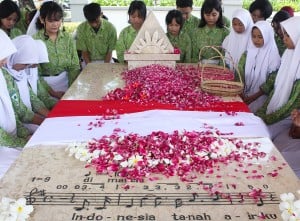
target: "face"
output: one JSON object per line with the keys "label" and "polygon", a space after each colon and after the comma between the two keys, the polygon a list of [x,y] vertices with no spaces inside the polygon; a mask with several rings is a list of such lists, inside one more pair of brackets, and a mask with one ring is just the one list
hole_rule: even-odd
{"label": "face", "polygon": [[0,68],[4,66],[7,62],[7,58],[3,58],[5,59],[0,60]]}
{"label": "face", "polygon": [[193,10],[192,7],[185,7],[183,8],[177,7],[177,10],[181,12],[183,17],[184,21],[190,18],[192,11]]}
{"label": "face", "polygon": [[254,10],[251,14],[252,19],[255,24],[257,21],[264,20],[264,18],[260,10],[259,9],[255,9],[257,10]]}
{"label": "face", "polygon": [[167,25],[167,29],[170,34],[174,36],[175,36],[179,35],[180,29],[180,25],[177,23],[175,18],[173,18],[171,23]]}
{"label": "face", "polygon": [[288,34],[284,29],[283,31],[283,41],[285,45],[287,48],[288,49],[295,49],[295,46],[292,40]]}
{"label": "face", "polygon": [[100,15],[95,21],[89,22],[88,22],[91,27],[95,28],[99,28],[101,24],[101,22]]}
{"label": "face", "polygon": [[23,70],[27,68],[31,68],[33,66],[30,64],[17,64],[19,63],[15,64],[11,67],[15,70],[18,71],[19,71]]}
{"label": "face", "polygon": [[204,18],[207,24],[207,26],[212,27],[214,27],[216,24],[219,18],[219,12],[215,9],[214,9],[209,13],[204,13]]}
{"label": "face", "polygon": [[129,15],[129,21],[131,25],[132,25],[135,30],[139,30],[141,27],[144,21],[145,20],[141,17],[140,16],[138,12],[139,11],[135,11],[133,14]]}
{"label": "face", "polygon": [[253,28],[251,36],[253,43],[257,48],[259,48],[263,47],[264,43],[263,35],[262,35],[261,31],[257,28]]}
{"label": "face", "polygon": [[235,32],[238,33],[243,33],[245,31],[245,27],[243,23],[237,18],[233,18],[232,22],[232,26]]}
{"label": "face", "polygon": [[280,24],[277,22],[273,22],[271,23],[274,31],[282,40],[283,38],[283,34]]}
{"label": "face", "polygon": [[15,13],[13,13],[9,16],[5,18],[1,19],[2,29],[7,30],[9,30],[13,28],[16,23],[18,19],[17,13],[13,12]]}
{"label": "face", "polygon": [[60,28],[62,23],[62,19],[47,18],[43,21],[42,19],[41,21],[43,25],[44,23],[46,33],[49,35],[57,34]]}

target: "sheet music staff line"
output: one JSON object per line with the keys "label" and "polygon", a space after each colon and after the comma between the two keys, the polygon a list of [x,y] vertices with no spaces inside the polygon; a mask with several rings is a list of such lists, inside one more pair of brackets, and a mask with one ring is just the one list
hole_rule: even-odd
{"label": "sheet music staff line", "polygon": [[48,192],[35,188],[25,195],[28,204],[33,205],[57,205],[74,206],[74,209],[79,210],[92,206],[100,210],[105,209],[109,206],[138,207],[150,206],[154,207],[163,206],[172,206],[176,208],[184,206],[215,205],[254,205],[261,206],[271,204],[279,204],[279,200],[275,193],[276,192],[264,192],[265,197],[256,199],[256,200],[249,196],[247,192],[233,193],[224,193],[221,195],[211,195],[208,193],[150,193],[97,193],[99,192],[91,193],[74,193],[70,192],[62,193]]}

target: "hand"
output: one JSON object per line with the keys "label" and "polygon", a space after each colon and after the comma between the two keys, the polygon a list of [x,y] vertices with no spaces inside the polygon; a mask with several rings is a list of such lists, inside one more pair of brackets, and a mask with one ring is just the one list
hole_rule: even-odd
{"label": "hand", "polygon": [[53,91],[53,93],[51,95],[56,98],[61,99],[61,98],[64,94],[64,92],[60,91]]}
{"label": "hand", "polygon": [[291,113],[291,115],[292,121],[294,125],[300,127],[300,112],[296,109],[294,109]]}
{"label": "hand", "polygon": [[292,125],[289,131],[289,136],[293,138],[294,139],[299,139],[300,137],[300,127],[293,124]]}

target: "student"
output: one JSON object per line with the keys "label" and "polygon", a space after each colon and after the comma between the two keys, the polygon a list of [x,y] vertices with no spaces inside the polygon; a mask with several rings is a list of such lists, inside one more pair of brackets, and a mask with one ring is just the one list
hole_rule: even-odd
{"label": "student", "polygon": [[193,33],[191,37],[192,45],[192,62],[196,63],[200,60],[202,63],[206,63],[219,64],[220,60],[218,59],[209,59],[217,56],[219,54],[212,49],[206,50],[202,54],[200,59],[199,57],[199,53],[202,48],[206,46],[221,46],[225,38],[229,33],[229,31],[224,25],[222,17],[222,11],[221,4],[219,0],[205,0],[201,8],[201,20],[199,26]]}
{"label": "student", "polygon": [[112,60],[112,52],[115,48],[116,43],[117,39],[117,35],[116,28],[110,22],[105,19],[101,18],[101,6],[97,3],[91,3],[84,6],[83,10],[86,21],[80,24],[77,29],[76,44],[77,50],[80,51],[84,62],[87,64],[91,62],[101,62],[110,63]]}
{"label": "student", "polygon": [[250,4],[249,9],[250,12],[254,23],[261,20],[267,20],[271,15],[273,11],[273,9],[271,3],[267,0],[255,0]]}
{"label": "student", "polygon": [[51,89],[58,92],[65,92],[77,77],[79,74],[80,69],[78,56],[77,53],[75,43],[70,35],[60,29],[61,27],[63,16],[63,11],[59,4],[53,1],[49,1],[43,3],[39,11],[40,15],[36,23],[36,26],[39,31],[32,36],[36,39],[40,39],[46,44],[48,52],[49,59],[49,63],[40,64],[40,74],[49,85],[45,84],[45,86],[51,95]]}
{"label": "student", "polygon": [[28,82],[34,94],[36,94],[41,101],[43,102],[47,109],[51,110],[57,102],[57,99],[54,99],[49,93],[42,83],[38,73],[38,65],[39,64],[44,63],[48,63],[49,62],[47,49],[45,43],[41,40],[35,40],[36,46],[38,51],[38,64],[36,64],[33,64],[25,70],[27,77]]}
{"label": "student", "polygon": [[222,44],[222,48],[226,49],[225,56],[227,62],[231,69],[234,70],[234,66],[232,65],[238,65],[240,58],[242,55],[246,50],[250,40],[251,40],[251,34],[253,23],[250,13],[245,9],[241,8],[234,11],[232,17],[232,26],[231,30],[229,34],[224,40]]}
{"label": "student", "polygon": [[282,56],[283,53],[286,48],[283,41],[283,35],[282,30],[280,25],[280,21],[281,22],[291,17],[289,13],[285,11],[281,10],[282,11],[278,11],[274,16],[271,23],[275,33],[275,39],[280,55]]}
{"label": "student", "polygon": [[261,86],[262,93],[268,94],[268,98],[264,104],[256,113],[260,117],[269,125],[268,127],[273,138],[275,138],[280,131],[288,130],[291,123],[289,116],[294,108],[299,108],[300,104],[299,102],[300,96],[300,69],[299,65],[300,59],[300,26],[298,25],[300,22],[300,17],[292,17],[280,23],[284,34],[284,42],[287,48],[283,54],[280,67],[276,76],[271,76],[265,84]]}
{"label": "student", "polygon": [[180,11],[176,10],[171,10],[167,13],[166,18],[167,32],[167,36],[174,48],[178,48],[180,51],[180,61],[177,62],[184,63],[190,63],[191,61],[191,42],[190,38],[187,34],[182,32],[181,30],[184,22],[183,21],[182,13]]}
{"label": "student", "polygon": [[239,68],[240,72],[244,79],[245,87],[243,97],[244,102],[248,104],[251,111],[254,112],[263,104],[266,98],[266,95],[261,96],[257,97],[257,95],[260,95],[260,86],[265,83],[270,74],[277,71],[280,65],[280,57],[276,43],[274,37],[274,33],[271,26],[269,22],[265,21],[259,21],[254,24],[252,29],[251,36],[251,40],[252,40],[249,44],[247,51],[240,60]]}
{"label": "student", "polygon": [[136,0],[138,1],[132,1],[130,5],[128,10],[129,20],[130,25],[124,28],[121,32],[117,41],[116,48],[117,57],[120,63],[124,63],[124,53],[128,50],[135,39],[137,35],[138,32],[146,19],[147,11],[145,3],[142,1]]}
{"label": "student", "polygon": [[[25,70],[27,67],[38,63],[38,53],[35,41],[31,36],[26,35],[22,35],[17,37],[12,40],[14,44],[17,49],[17,52],[10,56],[7,63],[6,68],[8,72],[13,78],[18,88],[22,102],[26,105],[28,109],[41,116],[44,118],[48,115],[49,111],[44,104],[37,96],[32,90],[29,83],[28,84],[27,74]],[[33,133],[37,129],[37,125],[26,124],[26,128],[27,126]]]}
{"label": "student", "polygon": [[30,132],[24,127],[15,114],[12,103],[11,98],[7,86],[6,80],[2,71],[3,64],[6,64],[7,57],[11,55],[16,52],[16,48],[11,41],[4,31],[0,30],[0,45],[1,49],[0,54],[0,86],[1,90],[0,95],[0,144],[1,148],[6,147],[23,147],[26,143],[30,136]]}
{"label": "student", "polygon": [[5,31],[8,36],[12,39],[17,36],[22,34],[22,31],[19,29],[15,27],[15,25],[20,19],[20,10],[16,3],[11,0],[2,0],[4,1],[0,2],[0,28],[4,31]]}
{"label": "student", "polygon": [[181,12],[183,17],[184,23],[181,31],[184,33],[186,33],[190,36],[194,31],[194,30],[198,28],[200,21],[200,19],[193,15],[192,16],[193,6],[193,0],[176,0],[176,9]]}

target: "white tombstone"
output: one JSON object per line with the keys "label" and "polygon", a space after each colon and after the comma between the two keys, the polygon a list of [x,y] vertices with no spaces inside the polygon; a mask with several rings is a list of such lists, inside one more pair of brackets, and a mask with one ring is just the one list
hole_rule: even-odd
{"label": "white tombstone", "polygon": [[174,54],[174,49],[168,38],[160,25],[153,12],[149,12],[149,13],[130,48],[124,55],[124,59],[128,62],[128,69],[130,70],[139,67],[146,66],[152,64],[159,64],[174,68],[176,64],[176,60],[180,60],[180,54]]}

